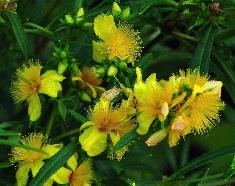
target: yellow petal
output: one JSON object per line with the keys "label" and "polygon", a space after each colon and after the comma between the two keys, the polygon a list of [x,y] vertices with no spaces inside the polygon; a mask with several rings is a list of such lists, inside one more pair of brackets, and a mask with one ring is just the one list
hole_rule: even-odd
{"label": "yellow petal", "polygon": [[87,83],[87,85],[89,88],[92,94],[92,97],[95,98],[97,97],[97,93],[94,87]]}
{"label": "yellow petal", "polygon": [[57,153],[61,148],[58,147],[56,143],[55,145],[47,145],[42,148],[42,150],[44,150],[47,154],[48,152],[49,157],[50,157]]}
{"label": "yellow petal", "polygon": [[119,133],[111,132],[109,132],[110,137],[113,144],[113,145],[117,145],[116,144],[120,139],[120,137]]}
{"label": "yellow petal", "polygon": [[53,177],[54,181],[60,184],[66,184],[70,182],[70,177],[72,173],[72,171],[70,171],[70,170],[63,167],[59,169],[52,177]]}
{"label": "yellow petal", "polygon": [[40,86],[39,93],[42,93],[48,95],[48,96],[56,98],[58,94],[58,92],[62,90],[62,87],[60,83],[56,80],[54,80],[50,78],[45,78],[41,80],[41,84]]}
{"label": "yellow petal", "polygon": [[37,176],[36,175],[39,171],[42,166],[43,166],[44,162],[41,160],[36,160],[38,161],[33,161],[35,162],[31,163],[31,168],[33,177]]}
{"label": "yellow petal", "polygon": [[41,105],[40,100],[38,94],[35,94],[31,95],[28,99],[29,106],[28,107],[28,112],[30,119],[30,121],[35,121],[40,117],[41,113]]}
{"label": "yellow petal", "polygon": [[139,125],[137,129],[137,133],[140,133],[138,134],[143,135],[147,133],[149,129],[149,128],[153,121],[156,117],[154,116],[152,116],[145,112],[141,112],[137,117],[137,122]]}
{"label": "yellow petal", "polygon": [[67,164],[74,172],[75,170],[76,169],[78,164],[77,163],[77,159],[75,155],[71,156],[67,162]]}
{"label": "yellow petal", "polygon": [[83,124],[82,125],[80,128],[81,131],[89,127],[90,126],[94,125],[94,123],[90,121],[88,121]]}
{"label": "yellow petal", "polygon": [[92,42],[93,48],[93,60],[99,63],[100,62],[104,61],[108,56],[107,48],[104,42],[98,42],[94,41]]}
{"label": "yellow petal", "polygon": [[65,77],[57,73],[57,71],[53,70],[49,70],[45,72],[41,77],[41,79],[48,78],[59,81],[63,81],[65,78]]}
{"label": "yellow petal", "polygon": [[96,17],[94,21],[94,28],[95,34],[99,37],[104,40],[108,37],[109,37],[110,33],[111,35],[112,33],[116,28],[114,20],[114,17],[111,15],[100,15]]}
{"label": "yellow petal", "polygon": [[107,144],[107,133],[99,131],[99,130],[92,126],[87,129],[80,135],[79,140],[80,143],[82,147],[87,153],[90,156],[96,156],[103,152],[106,148]]}
{"label": "yellow petal", "polygon": [[19,167],[16,172],[16,176],[17,186],[25,186],[27,185],[28,177],[29,177],[28,174],[30,170],[30,164],[26,163],[19,165]]}

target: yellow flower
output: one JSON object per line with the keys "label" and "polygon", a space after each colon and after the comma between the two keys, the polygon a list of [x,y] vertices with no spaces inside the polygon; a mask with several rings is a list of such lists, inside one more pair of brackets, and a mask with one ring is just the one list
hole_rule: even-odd
{"label": "yellow flower", "polygon": [[98,74],[97,73],[95,68],[94,67],[88,68],[90,67],[86,67],[82,69],[84,70],[78,72],[72,79],[74,81],[78,81],[81,89],[88,89],[91,93],[93,98],[96,98],[97,96],[97,91],[102,92],[106,90],[100,86],[102,82],[102,81]]}
{"label": "yellow flower", "polygon": [[93,176],[92,171],[92,165],[91,160],[85,160],[79,165],[78,165],[76,156],[74,154],[67,162],[67,164],[69,168],[65,168],[63,167],[58,170],[53,176],[53,180],[58,183],[61,184],[70,184],[70,186],[88,186],[92,185]]}
{"label": "yellow flower", "polygon": [[201,76],[198,71],[189,71],[185,72],[181,71],[180,74],[180,78],[186,78],[190,85],[190,87],[193,87],[192,93],[186,101],[177,109],[175,115],[175,119],[171,123],[169,127],[169,146],[175,146],[180,138],[190,133],[201,134],[205,132],[209,129],[213,127],[215,123],[219,121],[219,111],[223,109],[224,104],[221,100],[220,95],[221,97],[221,92],[222,82],[218,81],[209,81],[206,75]]}
{"label": "yellow flower", "polygon": [[47,71],[42,75],[41,76],[41,71],[42,67],[39,62],[40,61],[36,61],[30,60],[28,64],[24,64],[21,68],[17,69],[16,76],[16,78],[12,84],[11,91],[13,98],[16,103],[20,103],[24,101],[27,101],[29,105],[28,109],[28,113],[31,121],[35,121],[40,117],[41,113],[41,105],[40,100],[38,94],[40,93],[45,94],[51,97],[57,97],[58,92],[62,90],[61,84],[60,83],[64,78],[63,76],[58,74],[56,71],[52,70]]}
{"label": "yellow flower", "polygon": [[123,100],[121,105],[119,108],[113,107],[111,102],[106,99],[101,99],[95,106],[90,115],[90,120],[82,125],[80,129],[85,131],[79,136],[79,141],[82,147],[87,153],[90,156],[96,156],[103,152],[107,146],[108,135],[110,137],[113,145],[114,145],[119,141],[122,136],[134,128],[134,124],[132,123],[131,119],[135,110],[131,106],[127,100]]}
{"label": "yellow flower", "polygon": [[103,14],[105,15],[100,15],[95,18],[94,23],[94,29],[95,33],[101,40],[97,42],[93,40],[93,59],[98,62],[102,62],[103,60],[107,58],[112,61],[118,58],[123,61],[124,60],[128,60],[128,62],[133,63],[135,62],[140,55],[141,49],[141,43],[142,43],[138,32],[133,29],[132,30],[132,26],[125,23],[121,23],[120,22],[118,26],[115,25],[114,18],[112,15],[107,15]]}
{"label": "yellow flower", "polygon": [[[17,185],[20,186],[25,186],[27,183],[30,170],[32,172],[32,176],[35,177],[39,170],[43,165],[44,163],[43,159],[44,160],[49,158],[59,151],[61,147],[61,145],[57,144],[51,145],[47,143],[47,138],[40,133],[32,133],[26,137],[20,140],[20,142],[24,145],[26,145],[35,149],[35,150],[28,150],[24,148],[20,147],[14,147],[12,150],[12,155],[11,159],[10,159],[12,163],[19,163],[18,168],[16,174]],[[47,186],[52,185],[53,181],[54,180],[50,179],[43,185]],[[40,151],[44,151],[46,153],[40,152]],[[35,151],[37,148],[39,151]]]}
{"label": "yellow flower", "polygon": [[160,121],[164,121],[166,118],[169,112],[169,108],[171,107],[172,102],[173,94],[178,91],[179,82],[176,80],[174,76],[173,76],[168,80],[170,81],[162,81],[158,82],[156,79],[156,74],[153,74],[148,77],[144,83],[142,80],[142,76],[141,72],[139,68],[136,69],[137,77],[137,81],[134,86],[134,93],[137,103],[137,110],[139,113],[137,116],[137,122],[139,125],[137,132],[142,135],[146,134],[148,131],[150,126],[154,120],[158,118]]}

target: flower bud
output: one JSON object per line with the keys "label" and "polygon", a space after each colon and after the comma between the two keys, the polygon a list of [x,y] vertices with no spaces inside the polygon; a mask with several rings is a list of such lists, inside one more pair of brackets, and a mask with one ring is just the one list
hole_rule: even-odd
{"label": "flower bud", "polygon": [[122,71],[123,70],[127,69],[127,63],[123,62],[121,62],[119,63],[119,67]]}
{"label": "flower bud", "polygon": [[179,132],[183,131],[185,127],[185,121],[184,121],[182,116],[179,116],[175,118],[171,126],[171,129]]}
{"label": "flower bud", "polygon": [[95,71],[100,75],[105,75],[106,71],[104,67],[100,67],[102,68],[99,68]]}
{"label": "flower bud", "polygon": [[85,9],[81,8],[77,11],[76,16],[76,17],[80,17],[84,15],[84,10]]}
{"label": "flower bud", "polygon": [[118,69],[114,66],[113,65],[109,67],[107,73],[108,76],[111,77],[117,75],[118,71]]}
{"label": "flower bud", "polygon": [[158,117],[161,122],[164,121],[167,117],[169,113],[169,107],[167,102],[163,102],[165,103],[161,104],[161,108],[160,112],[159,117]]}
{"label": "flower bud", "polygon": [[119,5],[115,2],[114,1],[112,8],[112,12],[113,16],[117,16],[121,14],[121,9]]}
{"label": "flower bud", "polygon": [[60,57],[64,59],[65,57],[66,59],[67,53],[65,51],[61,51],[60,53]]}
{"label": "flower bud", "polygon": [[67,60],[62,60],[64,61],[59,62],[58,67],[58,74],[63,74],[66,70],[68,66],[68,64]]}
{"label": "flower bud", "polygon": [[65,23],[68,25],[73,25],[74,23],[74,21],[71,15],[65,15]]}
{"label": "flower bud", "polygon": [[130,7],[128,7],[124,9],[121,14],[121,19],[125,19],[129,18],[130,14]]}
{"label": "flower bud", "polygon": [[88,93],[84,92],[83,91],[80,95],[80,99],[85,102],[88,103],[90,103],[92,101],[91,98]]}
{"label": "flower bud", "polygon": [[155,133],[149,137],[147,141],[145,143],[149,146],[154,146],[158,144],[160,142],[166,137],[168,132],[167,128],[164,128],[160,130]]}
{"label": "flower bud", "polygon": [[73,72],[78,73],[80,72],[80,70],[77,64],[76,63],[72,63],[70,66]]}

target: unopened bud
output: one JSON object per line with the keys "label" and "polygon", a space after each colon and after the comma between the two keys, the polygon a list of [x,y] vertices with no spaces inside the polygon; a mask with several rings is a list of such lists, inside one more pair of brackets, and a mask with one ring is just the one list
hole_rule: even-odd
{"label": "unopened bud", "polygon": [[81,8],[77,11],[76,16],[76,17],[80,17],[84,15],[84,10],[85,9]]}
{"label": "unopened bud", "polygon": [[90,103],[92,101],[91,98],[88,93],[84,92],[83,91],[80,95],[80,99],[85,102],[88,103]]}
{"label": "unopened bud", "polygon": [[77,64],[76,63],[72,63],[70,66],[73,72],[78,73],[80,73],[80,70]]}
{"label": "unopened bud", "polygon": [[183,131],[185,127],[185,121],[184,121],[182,116],[179,116],[175,118],[171,126],[171,129],[179,132]]}
{"label": "unopened bud", "polygon": [[64,59],[65,57],[66,59],[67,53],[65,51],[61,51],[60,53],[60,57]]}
{"label": "unopened bud", "polygon": [[105,75],[106,71],[104,67],[100,67],[102,68],[99,68],[95,71],[100,75]]}
{"label": "unopened bud", "polygon": [[109,67],[107,73],[108,76],[111,77],[117,75],[118,71],[118,69],[114,66],[113,65]]}
{"label": "unopened bud", "polygon": [[65,21],[67,25],[73,25],[74,23],[74,21],[71,15],[65,15]]}
{"label": "unopened bud", "polygon": [[68,66],[68,64],[67,60],[63,60],[62,62],[59,62],[58,67],[58,74],[63,74],[66,70]]}
{"label": "unopened bud", "polygon": [[130,15],[130,7],[128,7],[124,9],[121,14],[121,19],[127,19]]}
{"label": "unopened bud", "polygon": [[167,128],[164,128],[160,130],[155,133],[149,137],[147,141],[145,143],[149,146],[154,146],[158,144],[160,142],[166,137],[168,132]]}
{"label": "unopened bud", "polygon": [[119,68],[123,70],[127,69],[127,63],[123,62],[120,62],[119,64]]}
{"label": "unopened bud", "polygon": [[160,121],[164,121],[168,115],[169,113],[169,107],[167,102],[164,102],[161,106],[160,114],[159,115],[159,119]]}
{"label": "unopened bud", "polygon": [[112,8],[112,12],[113,16],[117,16],[121,14],[121,9],[119,5],[115,2],[114,1]]}

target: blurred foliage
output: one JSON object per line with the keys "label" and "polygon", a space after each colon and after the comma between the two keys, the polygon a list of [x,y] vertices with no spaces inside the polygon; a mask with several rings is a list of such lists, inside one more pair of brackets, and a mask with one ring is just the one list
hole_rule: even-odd
{"label": "blurred foliage", "polygon": [[[142,55],[136,65],[142,68],[144,78],[148,77],[152,72],[156,72],[158,79],[166,78],[180,69],[193,68],[200,66],[201,71],[208,73],[215,79],[223,82],[222,98],[226,104],[226,109],[223,111],[220,124],[207,134],[202,136],[187,136],[177,147],[169,148],[165,140],[155,147],[148,147],[143,143],[149,136],[128,136],[131,142],[134,138],[136,143],[131,143],[129,150],[122,161],[108,160],[105,153],[94,158],[93,168],[96,176],[95,185],[141,185],[204,185],[210,186],[223,185],[231,185],[235,184],[233,154],[235,154],[234,136],[235,132],[235,54],[235,0],[229,0],[130,0],[116,1],[124,11],[129,6],[131,15],[125,20],[134,25],[135,29],[139,30],[143,43]],[[24,135],[32,131],[40,131],[49,134],[53,142],[63,141],[65,145],[77,139],[80,131],[77,130],[86,119],[86,112],[90,105],[80,99],[78,90],[74,87],[71,88],[70,72],[75,62],[80,67],[88,65],[99,65],[94,63],[92,59],[92,40],[96,39],[91,24],[96,16],[107,11],[111,12],[113,1],[109,0],[100,1],[92,0],[18,0],[16,12],[7,9],[1,10],[0,15],[0,65],[0,71],[2,79],[0,83],[0,140],[1,147],[0,160],[0,185],[15,185],[15,169],[9,162],[9,153],[12,146],[20,146],[17,142],[20,134]],[[41,97],[42,105],[42,116],[37,122],[29,122],[26,108],[24,104],[18,105],[14,104],[9,92],[11,81],[16,69],[22,65],[26,60],[32,58],[40,60],[46,69],[57,69],[58,65],[68,65],[64,74],[67,78],[63,83],[63,91],[57,99]],[[73,146],[69,149],[65,149],[71,154],[77,150],[80,160],[86,155],[83,151]],[[75,19],[77,11],[83,6],[85,14],[82,19]],[[57,169],[66,161],[66,157],[61,157],[64,161],[54,158],[57,162]],[[114,81],[111,77],[106,87],[111,87]],[[121,82],[126,81],[125,77],[118,77]],[[129,82],[134,82],[134,72],[132,78]],[[50,171],[47,166],[43,171]]]}

